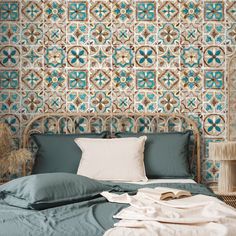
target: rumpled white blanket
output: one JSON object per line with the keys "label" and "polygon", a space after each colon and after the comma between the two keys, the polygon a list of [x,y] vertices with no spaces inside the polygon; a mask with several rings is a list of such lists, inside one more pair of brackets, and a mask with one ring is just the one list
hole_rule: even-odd
{"label": "rumpled white blanket", "polygon": [[112,217],[116,218],[121,220],[117,223],[115,223],[114,227],[105,232],[104,236],[182,236],[236,236],[236,210],[216,198],[199,194],[191,197],[174,200],[166,201],[151,200],[150,197],[147,198],[142,194],[137,193],[136,195],[132,196],[125,194],[120,195],[107,192],[102,192],[101,195],[105,197],[109,202],[124,203],[130,204],[130,206],[122,210],[117,214]]}

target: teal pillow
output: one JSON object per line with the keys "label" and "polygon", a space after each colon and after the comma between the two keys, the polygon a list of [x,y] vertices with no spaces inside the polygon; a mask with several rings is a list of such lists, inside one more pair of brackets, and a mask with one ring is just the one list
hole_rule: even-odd
{"label": "teal pillow", "polygon": [[187,131],[185,132],[159,133],[146,133],[148,134],[140,133],[116,133],[115,136],[118,137],[138,137],[143,135],[147,136],[147,139],[145,145],[144,160],[147,178],[187,178],[191,177],[189,165],[189,148],[190,136],[193,131]]}
{"label": "teal pillow", "polygon": [[47,174],[42,174],[34,175],[18,178],[0,186],[0,198],[4,200],[7,204],[23,208],[39,210],[58,206],[90,199],[98,195],[103,191],[109,190],[113,187],[108,186],[97,181],[86,177],[73,174],[65,173],[49,173]]}
{"label": "teal pillow", "polygon": [[59,172],[76,173],[78,168],[82,153],[80,149],[73,140],[76,138],[106,138],[109,132],[101,132],[103,133],[71,134],[33,134],[32,137],[36,143],[38,147],[38,153],[37,151],[35,162],[32,170],[32,174],[47,173]]}

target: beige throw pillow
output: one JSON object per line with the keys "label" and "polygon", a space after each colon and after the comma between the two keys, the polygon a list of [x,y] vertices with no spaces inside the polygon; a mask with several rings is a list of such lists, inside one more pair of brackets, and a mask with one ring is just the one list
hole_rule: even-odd
{"label": "beige throw pillow", "polygon": [[147,136],[142,136],[138,138],[134,137],[130,138],[99,139],[81,138],[76,138],[75,141],[82,151],[82,155],[80,163],[78,169],[77,174],[89,177],[94,179],[101,180],[124,181],[148,181],[145,173],[144,158],[144,147]]}

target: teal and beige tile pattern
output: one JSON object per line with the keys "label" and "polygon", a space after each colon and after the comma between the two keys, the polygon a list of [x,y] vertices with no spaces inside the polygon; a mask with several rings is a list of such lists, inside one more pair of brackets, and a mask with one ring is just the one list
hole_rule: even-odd
{"label": "teal and beige tile pattern", "polygon": [[7,0],[0,0],[0,109],[2,120],[8,122],[13,132],[20,136],[22,129],[31,116],[45,112],[135,112],[139,113],[148,112],[162,112],[166,113],[179,112],[188,115],[197,122],[202,133],[204,146],[203,155],[203,170],[204,180],[209,182],[217,180],[218,170],[219,165],[208,161],[208,143],[214,141],[221,141],[227,138],[227,95],[230,84],[228,79],[227,66],[229,58],[236,53],[236,0],[230,0]]}

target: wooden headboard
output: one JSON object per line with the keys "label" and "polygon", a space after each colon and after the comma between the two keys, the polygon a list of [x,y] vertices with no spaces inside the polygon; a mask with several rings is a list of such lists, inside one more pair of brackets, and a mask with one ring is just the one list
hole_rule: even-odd
{"label": "wooden headboard", "polygon": [[24,130],[23,137],[23,147],[28,148],[32,150],[33,146],[35,145],[30,137],[34,133],[63,133],[67,134],[76,133],[81,133],[109,131],[112,133],[126,131],[137,133],[138,132],[148,133],[159,132],[167,132],[191,130],[193,131],[192,143],[191,148],[192,152],[191,163],[191,167],[194,171],[197,183],[201,181],[200,141],[200,134],[196,123],[188,117],[178,113],[174,114],[152,113],[139,114],[131,113],[112,113],[114,114],[106,113],[101,114],[91,113],[45,113],[31,119]]}

